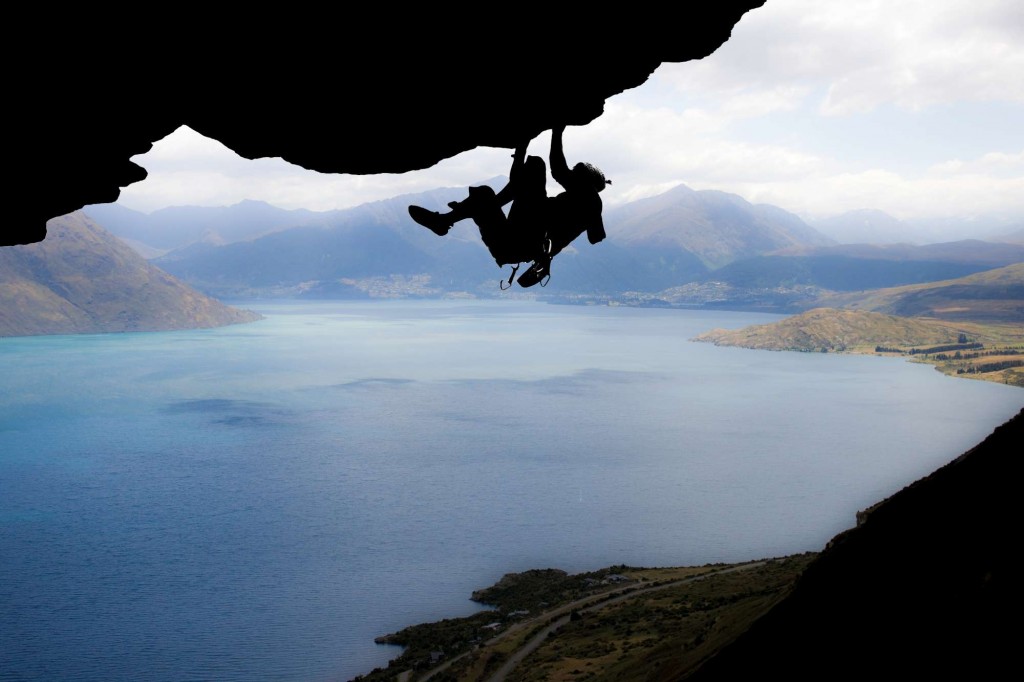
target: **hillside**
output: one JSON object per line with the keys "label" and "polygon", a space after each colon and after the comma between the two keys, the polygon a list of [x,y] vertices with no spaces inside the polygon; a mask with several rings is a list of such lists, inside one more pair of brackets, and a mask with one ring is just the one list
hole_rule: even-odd
{"label": "hillside", "polygon": [[[616,302],[628,305],[658,305],[693,309],[703,307],[789,313],[801,313],[817,308],[830,308],[878,312],[902,317],[931,318],[964,324],[969,322],[1018,325],[1024,320],[1024,262],[953,278],[935,280],[936,275],[960,268],[977,269],[976,265],[923,261],[863,260],[840,256],[816,257],[769,257],[749,259],[723,268],[697,281],[652,293],[629,292]],[[918,279],[917,283],[873,288],[892,278]],[[830,291],[823,282],[838,288]]]}
{"label": "hillside", "polygon": [[844,679],[925,679],[996,680],[1017,664],[1016,628],[1019,563],[1011,540],[1019,531],[1021,513],[1016,502],[1020,444],[1024,436],[1024,409],[978,445],[940,469],[858,515],[856,527],[834,538],[798,580],[792,593],[691,676],[667,676],[663,679],[687,679],[705,682],[751,678],[813,680],[835,676]]}
{"label": "hillside", "polygon": [[197,291],[147,262],[133,250],[100,227],[80,211],[48,221],[46,239],[38,243],[0,249],[0,336],[167,330],[214,327],[257,320],[258,314],[227,306]]}
{"label": "hillside", "polygon": [[791,350],[808,352],[851,351],[858,349],[872,349],[877,346],[918,346],[957,343],[959,330],[952,325],[929,320],[916,320],[870,312],[818,308],[775,323],[749,326],[738,330],[715,329],[697,336],[692,340],[718,345],[770,350]]}
{"label": "hillside", "polygon": [[901,260],[886,258],[871,258],[834,254],[822,254],[803,256],[768,255],[752,257],[729,264],[704,276],[700,282],[721,282],[740,289],[758,289],[803,286],[811,286],[832,291],[857,291],[932,282],[958,278],[996,267],[1006,265],[1011,261],[988,265],[950,261]]}
{"label": "hillside", "polygon": [[951,321],[975,321],[1017,323],[1024,322],[1024,262],[985,271],[957,279],[882,289],[874,291],[843,294],[829,294],[816,300],[815,305],[831,307],[872,311],[907,317],[930,317]]}
{"label": "hillside", "polygon": [[965,321],[952,322],[932,319],[913,319],[865,311],[818,308],[771,324],[755,325],[736,330],[715,329],[694,337],[694,341],[762,350],[815,352],[843,352],[903,356],[916,361],[931,364],[947,375],[983,380],[1024,387],[1024,328],[1016,324],[988,324]]}

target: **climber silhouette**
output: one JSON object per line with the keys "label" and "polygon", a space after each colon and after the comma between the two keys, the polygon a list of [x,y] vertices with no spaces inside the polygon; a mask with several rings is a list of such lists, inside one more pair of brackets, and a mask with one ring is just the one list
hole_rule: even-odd
{"label": "climber silhouette", "polygon": [[[532,261],[532,265],[517,280],[522,287],[529,287],[539,282],[544,286],[550,278],[551,259],[585,231],[591,244],[601,242],[606,236],[602,216],[603,206],[599,194],[610,182],[598,168],[586,163],[578,163],[570,170],[563,152],[562,136],[565,126],[561,125],[552,129],[549,159],[552,177],[565,190],[553,197],[547,197],[545,163],[539,156],[526,156],[526,145],[522,144],[515,149],[508,183],[497,194],[489,186],[469,187],[469,196],[463,202],[449,202],[450,211],[441,214],[415,205],[409,207],[410,217],[440,236],[446,235],[455,222],[469,218],[478,226],[482,239],[499,266],[515,265],[508,281],[510,286],[521,263]],[[502,207],[510,203],[507,217]]]}

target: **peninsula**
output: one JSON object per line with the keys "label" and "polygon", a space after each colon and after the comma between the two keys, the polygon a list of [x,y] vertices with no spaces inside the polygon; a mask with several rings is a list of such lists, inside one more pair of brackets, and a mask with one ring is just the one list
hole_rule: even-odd
{"label": "peninsula", "polygon": [[782,351],[854,353],[906,357],[913,361],[931,364],[946,375],[984,380],[1024,387],[1024,326],[1009,322],[990,322],[952,321],[930,318],[909,318],[868,311],[819,308],[770,324],[754,325],[737,330],[715,329],[696,336],[691,340],[725,346]]}

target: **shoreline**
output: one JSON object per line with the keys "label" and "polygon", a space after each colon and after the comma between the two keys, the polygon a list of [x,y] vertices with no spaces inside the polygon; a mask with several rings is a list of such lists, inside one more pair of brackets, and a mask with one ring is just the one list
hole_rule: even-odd
{"label": "shoreline", "polygon": [[1024,326],[1003,322],[953,322],[931,318],[905,318],[879,313],[826,308],[818,308],[774,323],[750,326],[739,329],[713,329],[693,337],[689,341],[710,343],[714,345],[760,350],[902,357],[912,362],[931,365],[947,376],[974,379],[1024,388]]}
{"label": "shoreline", "polygon": [[[403,646],[403,652],[385,666],[356,677],[348,682],[381,682],[393,680],[422,681],[447,671],[457,679],[483,679],[501,681],[529,655],[547,657],[546,649],[558,642],[594,645],[591,635],[580,624],[586,620],[591,626],[621,609],[642,610],[648,617],[641,619],[653,624],[660,623],[661,602],[677,603],[681,597],[690,600],[693,617],[689,627],[704,631],[721,618],[747,622],[749,612],[730,608],[739,603],[748,604],[754,594],[758,613],[768,609],[775,599],[761,599],[770,593],[779,597],[818,553],[808,552],[798,555],[759,559],[730,564],[652,568],[616,565],[594,571],[571,575],[557,569],[538,569],[506,575],[491,587],[473,592],[472,599],[494,608],[470,616],[418,624],[374,639],[376,643]],[[621,655],[642,653],[630,644],[631,634],[627,633],[613,645]],[[698,659],[721,646],[722,641],[709,637]],[[532,604],[542,608],[524,608]]]}

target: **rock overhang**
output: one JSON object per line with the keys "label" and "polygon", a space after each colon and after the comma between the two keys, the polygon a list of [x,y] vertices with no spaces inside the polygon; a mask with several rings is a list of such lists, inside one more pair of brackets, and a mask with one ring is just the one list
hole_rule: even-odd
{"label": "rock overhang", "polygon": [[0,234],[0,245],[33,243],[44,239],[46,221],[90,204],[116,201],[122,187],[146,178],[146,171],[130,160],[182,125],[218,140],[245,158],[277,157],[317,172],[357,174],[400,173],[425,168],[479,146],[509,148],[558,124],[585,125],[602,115],[607,98],[643,84],[660,64],[705,58],[721,46],[745,13],[764,4],[765,0],[730,0],[685,8],[685,15],[633,4],[624,12],[596,8],[588,15],[546,8],[534,16],[503,17],[500,10],[459,13],[434,7],[408,12],[382,4],[348,15],[285,14],[212,19],[206,16],[178,16],[124,29],[105,26],[88,32],[70,23],[46,36],[50,67],[41,72],[21,73],[13,84],[16,187],[13,219]]}

